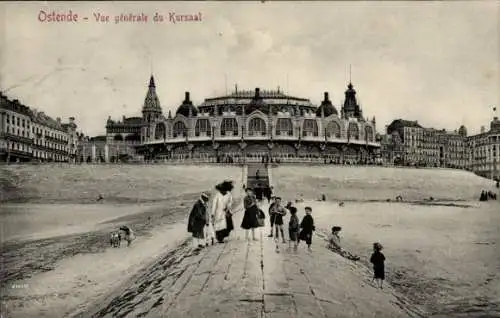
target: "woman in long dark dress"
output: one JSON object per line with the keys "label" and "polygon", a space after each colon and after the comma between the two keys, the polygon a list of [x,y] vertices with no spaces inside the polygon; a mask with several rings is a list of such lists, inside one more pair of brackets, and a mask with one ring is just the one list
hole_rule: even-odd
{"label": "woman in long dark dress", "polygon": [[207,211],[207,203],[209,198],[207,194],[203,193],[199,199],[195,203],[190,213],[188,221],[188,232],[192,233],[194,240],[195,246],[197,242],[199,249],[203,247],[202,241],[204,238],[204,229],[207,224],[208,226]]}
{"label": "woman in long dark dress", "polygon": [[258,216],[259,210],[256,198],[251,188],[247,188],[246,191],[247,193],[244,199],[244,209],[245,209],[241,227],[246,230],[246,236],[247,241],[249,238],[249,229],[252,233],[252,238],[255,242],[257,240],[255,236],[255,228],[259,227]]}
{"label": "woman in long dark dress", "polygon": [[224,181],[223,183],[219,184],[215,187],[217,191],[216,192],[212,204],[212,211],[214,227],[217,240],[219,243],[223,243],[225,237],[229,236],[230,233],[234,228],[231,209],[232,203],[232,197],[230,192],[232,191],[234,187],[232,181]]}

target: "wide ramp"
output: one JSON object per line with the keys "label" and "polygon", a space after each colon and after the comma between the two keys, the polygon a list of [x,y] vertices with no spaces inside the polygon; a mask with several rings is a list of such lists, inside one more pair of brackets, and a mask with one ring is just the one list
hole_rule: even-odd
{"label": "wide ramp", "polygon": [[369,284],[370,274],[362,265],[353,263],[327,250],[322,239],[316,236],[313,241],[313,251],[309,252],[302,246],[295,252],[287,250],[288,244],[280,244],[280,253],[276,253],[274,241],[258,231],[259,241],[247,241],[240,225],[243,212],[234,215],[235,229],[227,242],[195,251],[188,242],[163,257],[145,270],[125,287],[93,307],[95,309],[78,317],[121,317],[216,318],[271,317],[275,318],[332,317],[422,317],[421,313],[388,287],[382,291]]}

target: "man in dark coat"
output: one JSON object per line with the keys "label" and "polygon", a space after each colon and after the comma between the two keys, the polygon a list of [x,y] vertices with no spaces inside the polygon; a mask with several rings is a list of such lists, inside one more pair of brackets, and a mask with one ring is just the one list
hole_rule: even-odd
{"label": "man in dark coat", "polygon": [[199,249],[204,247],[204,229],[208,222],[207,203],[209,199],[209,194],[203,193],[199,199],[195,203],[190,213],[188,220],[188,232],[191,233],[194,239],[194,244],[197,244]]}

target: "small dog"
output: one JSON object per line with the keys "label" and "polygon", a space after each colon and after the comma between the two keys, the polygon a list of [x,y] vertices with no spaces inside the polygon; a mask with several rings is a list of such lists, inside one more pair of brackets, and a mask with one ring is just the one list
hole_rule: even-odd
{"label": "small dog", "polygon": [[110,243],[112,247],[117,248],[115,247],[120,247],[121,243],[121,233],[119,232],[112,232],[110,236]]}
{"label": "small dog", "polygon": [[338,207],[343,207],[344,206],[344,202],[340,202],[338,205],[340,206]]}

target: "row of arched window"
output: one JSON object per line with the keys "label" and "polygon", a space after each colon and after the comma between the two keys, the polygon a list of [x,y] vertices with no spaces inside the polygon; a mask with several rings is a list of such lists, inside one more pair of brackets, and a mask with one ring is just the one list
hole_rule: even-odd
{"label": "row of arched window", "polygon": [[[249,121],[248,128],[248,136],[264,136],[268,135],[268,129],[264,120],[258,117],[254,117]],[[222,136],[239,136],[238,121],[234,118],[224,118],[221,123],[220,130]],[[287,136],[293,136],[293,124],[291,120],[287,118],[279,118],[276,124],[276,135]],[[195,130],[195,136],[212,136],[214,128],[210,124],[209,119],[200,119],[196,121]],[[310,119],[304,120],[301,132],[302,136],[311,136],[315,137],[319,136],[319,128],[316,120]],[[326,127],[326,134],[328,138],[341,138],[341,127],[336,121],[330,121]],[[173,138],[182,137],[187,136],[188,129],[184,122],[178,120],[173,127]],[[349,139],[360,140],[360,133],[358,124],[351,122],[349,124],[347,134]],[[162,139],[166,138],[166,125],[160,122],[156,127],[155,134],[155,139]],[[373,129],[371,126],[365,126],[365,139],[372,142],[374,136]]]}

